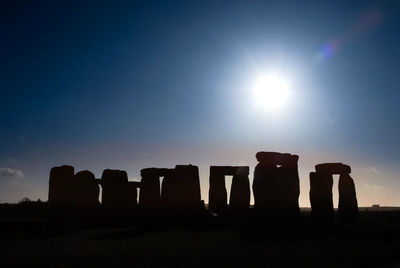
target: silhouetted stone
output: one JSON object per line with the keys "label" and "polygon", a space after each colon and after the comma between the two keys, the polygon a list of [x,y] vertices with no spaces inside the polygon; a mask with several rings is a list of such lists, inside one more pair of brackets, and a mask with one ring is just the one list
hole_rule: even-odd
{"label": "silhouetted stone", "polygon": [[333,174],[344,174],[342,173],[350,174],[351,172],[351,167],[347,165],[340,163],[322,163],[324,164],[319,164],[315,166],[316,172],[326,173]]}
{"label": "silhouetted stone", "polygon": [[225,181],[225,167],[214,166],[210,166],[209,190],[209,209],[214,212],[221,213],[227,211],[227,193]]}
{"label": "silhouetted stone", "polygon": [[141,185],[139,195],[139,203],[141,207],[147,210],[152,210],[160,208],[160,176],[164,176],[163,170],[156,168],[147,168],[141,170]]}
{"label": "silhouetted stone", "polygon": [[128,177],[126,171],[117,170],[113,170],[107,169],[103,171],[101,180],[102,188],[102,203],[104,208],[115,211],[125,210],[131,207],[129,194]]}
{"label": "silhouetted stone", "polygon": [[[350,166],[340,163],[325,163],[323,164],[316,165],[316,173],[311,173],[310,175],[311,189],[313,189],[313,196],[310,189],[310,199],[312,207],[312,211],[313,218],[317,218],[319,220],[323,220],[330,221],[333,216],[333,203],[331,206],[332,201],[327,201],[332,199],[332,187],[333,183],[332,174],[340,174],[339,183],[339,215],[343,221],[357,221],[358,209],[355,186],[353,181],[349,174],[351,170]],[[319,190],[317,191],[316,185],[319,185]],[[318,201],[319,198],[325,201]],[[318,198],[316,197],[318,192]]]}
{"label": "silhouetted stone", "polygon": [[281,189],[279,182],[279,171],[277,166],[273,163],[264,162],[259,164],[255,167],[254,174],[253,185],[254,203],[255,201],[254,207],[258,212],[271,213],[279,210],[280,191]]}
{"label": "silhouetted stone", "polygon": [[179,200],[175,200],[177,199],[175,191],[176,191],[178,181],[175,175],[175,170],[173,169],[164,169],[163,178],[161,186],[161,203],[163,207],[164,208],[168,210],[174,209],[174,208]]}
{"label": "silhouetted stone", "polygon": [[288,217],[296,217],[300,214],[298,200],[300,194],[300,190],[298,168],[298,163],[299,155],[283,154],[282,153],[280,165],[282,166],[278,169],[279,173],[281,182],[281,207],[283,214]]}
{"label": "silhouetted stone", "polygon": [[345,173],[342,173],[339,178],[338,189],[339,187],[339,204],[338,208],[340,217],[343,221],[348,222],[353,222],[357,221],[358,215],[358,205],[356,195],[356,191],[355,187],[354,182],[350,175]]}
{"label": "silhouetted stone", "polygon": [[253,187],[254,200],[255,202],[254,206],[257,212],[262,212],[268,213],[277,212],[279,205],[280,196],[279,174],[277,165],[279,161],[281,154],[277,152],[259,152],[256,154],[256,158],[259,163],[255,168],[254,172]]}
{"label": "silhouetted stone", "polygon": [[[190,165],[178,165],[173,169],[162,169],[154,168],[142,169],[141,173],[142,177],[140,196],[139,201],[142,207],[149,209],[160,208],[161,206],[171,212],[189,212],[198,211],[202,206],[200,191],[200,185],[198,167]],[[161,195],[160,192],[160,177],[164,177],[162,184]]]}
{"label": "silhouetted stone", "polygon": [[311,211],[311,215],[314,221],[329,223],[333,221],[334,211],[333,205],[332,194],[333,179],[332,174],[326,173],[310,172],[310,201],[312,210]]}
{"label": "silhouetted stone", "polygon": [[280,158],[282,154],[278,152],[265,152],[264,151],[256,153],[256,158],[259,163],[264,163],[270,165],[276,166],[280,161]]}
{"label": "silhouetted stone", "polygon": [[74,187],[73,183],[74,173],[74,168],[71,166],[63,165],[65,166],[53,167],[50,172],[49,185],[49,194],[48,198],[50,206],[54,208],[66,208],[71,206],[73,202],[73,195]]}
{"label": "silhouetted stone", "polygon": [[73,190],[74,200],[73,202],[79,210],[88,210],[93,209],[99,205],[99,187],[94,175],[92,172],[85,170],[86,171],[81,171],[75,174],[73,180],[74,192]]}
{"label": "silhouetted stone", "polygon": [[248,209],[250,204],[250,188],[248,176],[249,170],[248,166],[210,166],[210,177],[209,200],[209,209],[215,212],[220,213],[227,211],[227,192],[225,184],[225,176],[233,175],[229,205],[230,210],[238,212],[243,211]]}
{"label": "silhouetted stone", "polygon": [[202,209],[201,204],[200,182],[199,175],[198,167],[191,165],[177,165],[173,173],[173,182],[170,187],[170,191],[171,195],[166,198],[171,205],[171,209],[176,211],[187,212],[194,212],[198,211]]}
{"label": "silhouetted stone", "polygon": [[256,157],[259,162],[254,171],[253,190],[255,202],[255,207],[256,211],[261,212],[266,215],[270,215],[272,218],[276,217],[280,219],[297,217],[299,213],[298,199],[300,190],[299,189],[299,180],[297,163],[298,161],[298,156],[287,153],[269,152],[257,152]]}
{"label": "silhouetted stone", "polygon": [[236,212],[242,212],[248,210],[250,205],[250,185],[248,176],[249,172],[249,167],[237,167],[234,175],[233,176],[230,194],[230,198],[229,207],[231,211]]}

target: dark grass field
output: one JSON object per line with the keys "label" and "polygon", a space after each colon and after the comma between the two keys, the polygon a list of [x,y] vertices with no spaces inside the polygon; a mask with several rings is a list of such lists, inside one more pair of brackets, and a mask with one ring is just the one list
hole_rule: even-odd
{"label": "dark grass field", "polygon": [[3,217],[0,222],[0,267],[182,267],[395,267],[400,267],[400,211],[364,211],[360,213],[360,219],[358,224],[347,225],[338,223],[331,225],[315,225],[310,222],[307,213],[303,211],[303,216],[299,223],[286,225],[235,218],[211,218],[152,224],[144,222],[131,225],[93,225],[62,222],[55,224],[39,218]]}

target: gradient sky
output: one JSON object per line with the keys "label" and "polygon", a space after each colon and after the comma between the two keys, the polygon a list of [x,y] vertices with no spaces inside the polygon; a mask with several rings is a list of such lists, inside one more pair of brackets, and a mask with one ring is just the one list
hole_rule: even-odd
{"label": "gradient sky", "polygon": [[[187,1],[87,2],[83,4],[71,1],[11,1],[0,6],[0,202],[15,202],[25,197],[47,200],[49,170],[53,165],[72,164],[77,171],[87,169],[100,178],[103,168],[125,169],[132,180],[140,180],[140,169],[148,167],[174,167],[177,163],[199,165],[203,199],[208,200],[209,165],[249,165],[252,173],[256,164],[255,153],[260,150],[296,153],[300,155],[299,166],[301,185],[300,206],[308,206],[309,174],[316,164],[324,162],[343,162],[352,166],[360,207],[375,204],[400,206],[400,104],[400,3],[396,1],[333,1],[324,3],[320,1]],[[288,81],[291,93],[287,105],[274,112],[256,108],[252,89],[258,76],[277,72]],[[337,177],[334,187],[335,206],[337,202]]]}

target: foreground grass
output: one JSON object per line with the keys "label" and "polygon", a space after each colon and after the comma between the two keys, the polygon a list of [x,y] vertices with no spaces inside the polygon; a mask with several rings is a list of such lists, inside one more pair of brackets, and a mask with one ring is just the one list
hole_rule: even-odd
{"label": "foreground grass", "polygon": [[[156,226],[116,227],[108,227],[84,228],[68,225],[50,231],[46,221],[23,219],[5,221],[1,223],[3,227],[0,236],[0,255],[1,267],[149,267],[287,267],[291,266],[326,267],[400,267],[400,217],[398,211],[388,213],[365,213],[361,215],[360,223],[356,225],[345,225],[339,224],[317,227],[305,222],[294,226],[260,225],[254,227],[253,223],[221,225],[209,225],[204,228],[199,224],[194,227],[160,227]],[[6,227],[11,224],[13,228],[7,231]]]}

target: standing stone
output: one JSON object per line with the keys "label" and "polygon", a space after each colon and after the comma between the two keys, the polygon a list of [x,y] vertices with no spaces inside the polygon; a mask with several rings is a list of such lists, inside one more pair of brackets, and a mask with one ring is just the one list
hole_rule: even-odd
{"label": "standing stone", "polygon": [[146,210],[150,210],[159,209],[160,207],[160,173],[159,169],[155,168],[147,168],[141,170],[141,185],[139,195],[139,204],[142,208]]}
{"label": "standing stone", "polygon": [[74,188],[73,185],[74,172],[74,168],[71,166],[63,165],[65,166],[53,167],[50,172],[49,183],[49,191],[48,200],[51,207],[56,209],[67,208],[71,206],[73,201]]}
{"label": "standing stone", "polygon": [[271,212],[279,210],[279,204],[280,194],[277,161],[277,157],[281,154],[274,152],[260,152],[256,154],[256,159],[260,162],[255,168],[254,172],[253,187],[254,199],[255,203],[254,205],[255,209],[259,212]]}
{"label": "standing stone", "polygon": [[96,208],[99,204],[99,187],[94,175],[92,172],[85,170],[86,171],[81,171],[75,174],[73,179],[74,183],[74,203],[77,208],[81,210],[92,210]]}
{"label": "standing stone", "polygon": [[210,166],[209,191],[209,209],[214,212],[218,213],[227,212],[227,193],[225,181],[225,177],[224,170],[220,167],[214,166]]}
{"label": "standing stone", "polygon": [[103,172],[101,180],[102,188],[103,188],[102,193],[102,203],[104,208],[111,210],[114,212],[119,212],[125,210],[129,207],[129,196],[128,177],[126,171],[106,169]]}
{"label": "standing stone", "polygon": [[[315,166],[316,170],[315,177],[319,177],[320,179],[319,183],[324,183],[322,178],[329,177],[331,178],[325,181],[324,191],[326,195],[326,198],[332,199],[332,191],[331,189],[333,182],[331,182],[332,178],[332,174],[340,174],[339,183],[339,215],[342,221],[349,222],[353,222],[357,220],[358,214],[358,207],[354,182],[349,174],[351,171],[351,167],[342,163],[323,163]],[[323,206],[317,201],[315,197],[313,202],[312,200],[312,211],[318,211],[317,206]],[[334,213],[330,207],[324,209],[328,210],[324,213],[328,215],[333,214]],[[318,213],[314,213],[318,220],[318,215],[322,215],[320,217],[324,218],[323,214],[321,211]],[[333,215],[331,216],[326,216],[325,218],[329,218],[333,218]],[[311,199],[311,190],[310,192],[310,201]],[[311,178],[310,174],[310,181],[312,184]],[[313,186],[311,183],[311,189]]]}
{"label": "standing stone", "polygon": [[333,221],[334,211],[333,205],[332,194],[333,179],[332,174],[326,173],[310,172],[310,201],[312,210],[311,211],[311,215],[313,219],[318,222],[329,223]]}
{"label": "standing stone", "polygon": [[298,163],[299,155],[282,154],[281,159],[281,166],[279,169],[279,176],[281,184],[281,200],[280,200],[282,211],[282,215],[292,218],[298,217],[300,212],[299,207],[298,200],[300,193],[300,186],[298,170]]}
{"label": "standing stone", "polygon": [[257,152],[256,157],[259,162],[255,169],[254,173],[253,190],[255,201],[255,207],[256,211],[261,212],[265,215],[268,215],[272,218],[283,219],[296,218],[299,214],[299,210],[298,199],[300,191],[299,185],[298,164],[297,166],[298,156],[287,153],[269,152]]}
{"label": "standing stone", "polygon": [[197,166],[189,165],[176,165],[174,173],[175,179],[172,192],[174,193],[174,198],[172,203],[174,204],[174,209],[178,211],[188,212],[192,212],[199,211],[202,207],[200,188],[199,170]]}
{"label": "standing stone", "polygon": [[177,178],[175,175],[175,170],[173,169],[163,169],[165,170],[163,176],[163,178],[161,186],[161,201],[162,207],[166,209],[168,211],[174,210],[174,209],[177,205],[178,202],[179,204],[179,199],[177,195],[176,194],[177,188],[179,187],[178,183]]}
{"label": "standing stone", "polygon": [[341,174],[345,173],[350,174],[351,172],[351,167],[342,163],[322,163],[324,164],[319,164],[315,166],[316,172],[321,173],[337,174]]}
{"label": "standing stone", "polygon": [[231,188],[230,197],[229,207],[232,212],[242,212],[248,210],[250,205],[250,185],[248,176],[249,172],[249,167],[237,167],[235,173],[233,176]]}
{"label": "standing stone", "polygon": [[357,221],[358,215],[358,205],[356,195],[356,191],[355,187],[354,182],[350,175],[346,173],[342,173],[339,178],[339,182],[338,186],[339,190],[339,205],[338,209],[339,211],[339,215],[342,220],[346,222],[353,222]]}

